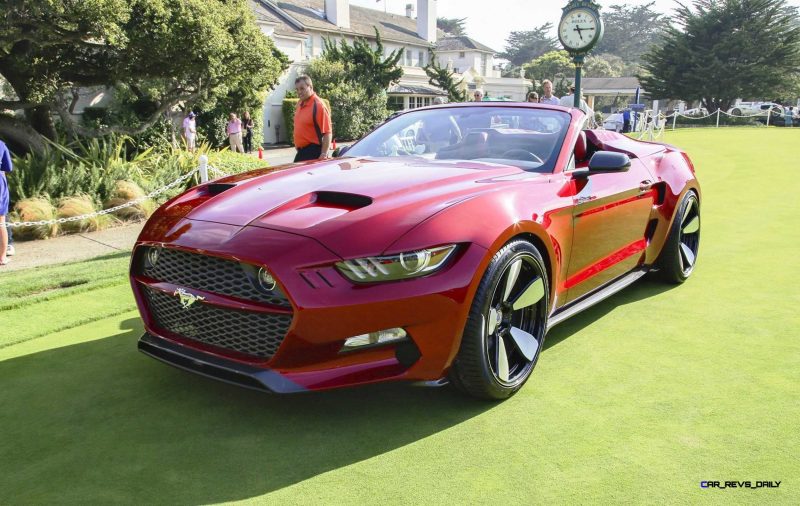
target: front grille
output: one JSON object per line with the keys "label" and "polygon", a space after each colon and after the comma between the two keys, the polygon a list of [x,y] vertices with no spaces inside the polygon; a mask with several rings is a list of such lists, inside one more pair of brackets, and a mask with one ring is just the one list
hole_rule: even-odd
{"label": "front grille", "polygon": [[185,309],[181,304],[179,298],[145,286],[144,291],[152,317],[159,328],[203,343],[264,359],[270,359],[277,350],[288,331],[292,319],[291,315],[259,313],[226,309],[198,302]]}
{"label": "front grille", "polygon": [[158,259],[154,265],[149,265],[145,259],[149,248],[142,248],[142,274],[155,280],[195,289],[288,308],[292,305],[278,287],[268,292],[259,290],[255,285],[258,267],[216,257],[182,251],[170,248],[159,248]]}

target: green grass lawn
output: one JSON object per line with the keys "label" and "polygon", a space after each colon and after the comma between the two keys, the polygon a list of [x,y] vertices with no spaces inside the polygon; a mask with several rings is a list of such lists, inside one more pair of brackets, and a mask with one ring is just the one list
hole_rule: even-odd
{"label": "green grass lawn", "polygon": [[[170,368],[137,353],[135,343],[142,329],[124,278],[125,258],[104,259],[95,264],[120,272],[119,277],[98,268],[55,267],[44,276],[23,273],[0,278],[0,343],[22,340],[7,336],[9,327],[27,333],[25,340],[0,350],[0,504],[89,503],[187,504],[245,501],[279,504],[406,504],[743,503],[797,503],[800,499],[800,339],[799,254],[800,175],[797,158],[800,130],[766,129],[679,130],[665,141],[686,148],[694,160],[703,188],[703,229],[698,267],[690,281],[676,288],[643,281],[553,330],[532,380],[514,398],[499,404],[476,402],[449,390],[383,385],[318,394],[276,397],[235,388]],[[700,480],[782,480],[780,489],[701,490]],[[83,288],[52,288],[73,276],[88,278]]]}

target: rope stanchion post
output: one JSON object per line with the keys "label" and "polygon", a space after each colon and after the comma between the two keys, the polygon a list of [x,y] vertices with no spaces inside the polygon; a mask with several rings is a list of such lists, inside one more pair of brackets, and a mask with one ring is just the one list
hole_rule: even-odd
{"label": "rope stanchion post", "polygon": [[209,181],[208,172],[208,156],[204,154],[199,157],[199,166],[200,182],[205,183]]}
{"label": "rope stanchion post", "polygon": [[717,112],[716,124],[716,128],[719,128],[720,118],[720,111],[722,111],[718,108],[716,112]]}
{"label": "rope stanchion post", "polygon": [[678,113],[677,112],[673,112],[672,119],[673,119],[672,124],[672,130],[674,131],[676,128],[676,122],[678,115]]}

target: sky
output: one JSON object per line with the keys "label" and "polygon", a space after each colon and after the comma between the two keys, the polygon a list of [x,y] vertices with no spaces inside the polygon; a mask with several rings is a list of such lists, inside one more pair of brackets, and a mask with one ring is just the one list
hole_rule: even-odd
{"label": "sky", "polygon": [[[555,26],[561,15],[561,8],[567,4],[567,0],[550,1],[532,0],[437,0],[439,17],[459,18],[466,17],[467,35],[497,51],[502,51],[508,34],[512,31],[528,30],[551,21]],[[351,4],[383,10],[385,6],[389,12],[405,14],[405,5],[409,3],[416,5],[416,0],[351,0]],[[607,7],[614,4],[641,5],[647,3],[651,0],[598,0],[602,7]],[[665,13],[670,13],[676,4],[675,0],[655,0],[656,9]],[[800,0],[789,0],[789,4],[800,7]]]}

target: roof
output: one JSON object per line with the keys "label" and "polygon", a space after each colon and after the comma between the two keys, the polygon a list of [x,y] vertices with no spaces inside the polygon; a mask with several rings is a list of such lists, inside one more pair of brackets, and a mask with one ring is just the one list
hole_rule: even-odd
{"label": "roof", "polygon": [[637,87],[642,88],[636,77],[606,77],[602,78],[582,78],[582,89],[584,94],[593,93],[627,93],[634,94]]}
{"label": "roof", "polygon": [[350,10],[350,29],[339,28],[325,18],[324,0],[259,0],[260,4],[271,11],[273,15],[290,24],[294,21],[307,29],[325,31],[368,37],[374,37],[376,27],[380,33],[382,38],[389,40],[429,46],[428,42],[417,34],[417,24],[416,19],[397,14],[351,5]]}
{"label": "roof", "polygon": [[494,54],[498,53],[497,51],[466,36],[449,36],[438,40],[436,49],[439,51],[456,51],[475,50],[483,52],[488,52]]}
{"label": "roof", "polygon": [[403,85],[397,84],[391,86],[388,91],[389,94],[397,94],[402,95],[406,94],[411,95],[428,95],[447,96],[449,93],[437,88],[419,85]]}

